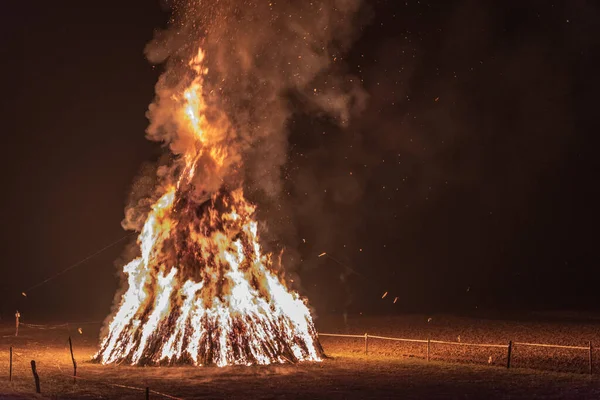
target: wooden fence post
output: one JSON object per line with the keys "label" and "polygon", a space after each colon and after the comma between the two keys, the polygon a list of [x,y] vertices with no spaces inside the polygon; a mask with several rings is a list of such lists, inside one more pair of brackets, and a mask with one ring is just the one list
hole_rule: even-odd
{"label": "wooden fence post", "polygon": [[33,360],[31,360],[31,366],[34,379],[36,387],[36,391],[37,393],[41,393],[39,376],[36,369],[36,362]]}
{"label": "wooden fence post", "polygon": [[589,373],[590,375],[593,374],[593,352],[592,343],[593,342],[589,341]]}
{"label": "wooden fence post", "polygon": [[426,360],[429,361],[430,361],[430,340],[428,337],[427,342],[427,347]]}
{"label": "wooden fence post", "polygon": [[76,376],[77,366],[76,361],[74,357],[72,343],[71,337],[69,335],[68,342],[69,340],[70,352],[71,356],[73,365],[74,372],[73,379],[74,383],[76,383]]}
{"label": "wooden fence post", "polygon": [[13,357],[13,348],[11,345],[10,349],[9,364],[9,381],[12,381]]}
{"label": "wooden fence post", "polygon": [[146,387],[145,394],[145,396],[146,400],[149,400],[150,396],[149,397],[150,392],[149,387]]}
{"label": "wooden fence post", "polygon": [[510,368],[511,359],[512,347],[512,341],[509,341],[508,347],[507,364],[507,369]]}
{"label": "wooden fence post", "polygon": [[15,314],[16,322],[15,320],[16,325],[15,336],[16,337],[18,336],[19,328],[20,320],[19,322],[20,314],[17,309]]}
{"label": "wooden fence post", "polygon": [[368,333],[365,333],[365,345],[364,347],[365,355],[368,355]]}

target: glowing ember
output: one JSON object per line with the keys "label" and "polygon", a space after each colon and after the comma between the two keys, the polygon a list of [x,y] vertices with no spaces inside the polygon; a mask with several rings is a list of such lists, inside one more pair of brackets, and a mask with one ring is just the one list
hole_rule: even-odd
{"label": "glowing ember", "polygon": [[273,268],[270,255],[263,253],[259,241],[254,213],[255,207],[245,199],[239,182],[232,188],[224,184],[217,190],[198,186],[194,178],[197,171],[222,177],[227,175],[222,170],[229,168],[239,160],[234,148],[226,147],[223,131],[210,123],[204,113],[206,105],[202,89],[206,70],[202,65],[204,54],[200,50],[188,64],[190,76],[187,87],[171,97],[179,138],[185,138],[186,148],[178,148],[174,161],[175,179],[161,184],[160,195],[148,214],[138,239],[141,255],[123,268],[129,283],[95,358],[102,363],[157,364],[190,363],[196,365],[266,364],[285,361],[319,360],[322,353],[307,305],[300,297],[285,286],[283,278]]}

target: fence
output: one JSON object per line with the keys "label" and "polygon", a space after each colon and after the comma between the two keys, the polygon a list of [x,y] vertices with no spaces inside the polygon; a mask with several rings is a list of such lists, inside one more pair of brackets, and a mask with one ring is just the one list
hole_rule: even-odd
{"label": "fence", "polygon": [[374,335],[370,335],[366,332],[364,335],[348,334],[319,333],[318,336],[338,337],[364,339],[364,353],[368,356],[369,339],[374,339],[395,341],[404,342],[421,343],[426,344],[426,360],[430,362],[431,352],[431,344],[440,344],[460,346],[475,347],[500,348],[506,349],[507,353],[507,360],[506,367],[511,368],[511,360],[515,347],[520,346],[540,347],[551,348],[577,350],[584,350],[588,352],[588,373],[593,375],[593,352],[592,341],[588,342],[588,346],[575,346],[537,343],[517,342],[510,341],[506,344],[469,343],[463,342],[456,342],[427,339],[416,339],[389,337]]}
{"label": "fence", "polygon": [[[318,333],[319,337],[336,337],[358,339],[364,340],[364,351],[365,355],[369,355],[369,339],[423,344],[425,347],[426,353],[425,360],[430,361],[432,353],[432,344],[439,344],[455,346],[506,349],[506,355],[507,359],[506,368],[511,368],[511,360],[515,349],[520,346],[562,349],[584,351],[588,351],[588,370],[589,374],[593,374],[593,352],[592,341],[588,342],[588,346],[578,346],[522,342],[516,342],[510,341],[506,344],[457,342],[429,339],[400,338],[365,334],[364,335],[350,334]],[[76,364],[72,348],[70,345],[74,369],[73,375],[67,375],[77,381],[86,381],[113,387],[133,390],[146,393],[146,399],[150,393],[166,398],[173,399],[179,398],[146,388],[125,385],[80,377],[76,372]],[[45,325],[20,323],[21,326],[34,329],[59,329],[61,328],[69,330],[69,326],[78,326],[86,324],[96,324],[99,322],[87,322],[85,323],[68,323],[52,325]],[[10,351],[9,380],[13,381],[13,352],[14,348],[10,346]],[[39,394],[39,377],[36,370],[35,361],[31,360],[31,366],[38,392]],[[58,366],[61,375],[65,375]],[[19,323],[17,323],[17,334]]]}
{"label": "fence", "polygon": [[[318,333],[319,336],[354,338],[364,339],[364,352],[368,355],[368,342],[369,338],[374,339],[426,344],[426,360],[430,362],[431,354],[431,344],[443,344],[447,345],[488,348],[506,348],[507,352],[507,360],[506,367],[510,369],[511,361],[515,346],[523,346],[562,349],[577,350],[583,350],[588,352],[588,373],[593,375],[593,349],[591,340],[588,342],[588,346],[582,346],[562,345],[538,343],[518,342],[509,341],[508,344],[497,344],[477,343],[457,342],[427,339],[421,339],[401,338],[364,334],[365,335],[347,334]],[[18,326],[20,325],[35,329],[48,329],[50,330],[64,328],[68,330],[73,326],[80,326],[88,324],[97,324],[101,323],[100,321],[71,323],[48,325],[20,323],[18,316],[16,322],[17,325],[16,334],[18,333]]]}
{"label": "fence", "polygon": [[[58,370],[57,374],[65,377],[72,378],[74,384],[78,382],[87,382],[116,388],[123,389],[145,393],[145,398],[149,399],[150,394],[173,400],[184,400],[163,392],[152,390],[148,387],[140,387],[115,383],[102,380],[81,377],[77,372],[77,364],[73,352],[73,347],[70,335],[68,340],[70,356],[72,360],[74,370],[72,374],[65,374],[59,365],[54,365]],[[64,329],[69,332],[72,327],[78,327],[90,324],[101,324],[101,321],[55,324],[32,324],[19,322],[17,318],[15,337],[17,337],[19,332],[19,326],[37,330],[49,330]],[[9,351],[9,381],[11,382],[15,379],[14,367],[19,364],[14,356],[18,354],[19,347],[10,346]],[[26,363],[30,365],[36,392],[41,393],[40,383],[44,381],[44,376],[38,373],[35,360]],[[28,359],[26,357],[18,357]]]}

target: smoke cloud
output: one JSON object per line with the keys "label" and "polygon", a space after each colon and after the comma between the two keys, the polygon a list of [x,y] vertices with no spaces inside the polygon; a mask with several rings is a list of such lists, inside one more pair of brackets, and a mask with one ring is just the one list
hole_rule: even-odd
{"label": "smoke cloud", "polygon": [[[573,4],[551,7],[540,1],[514,7],[489,1],[460,0],[444,2],[406,2],[406,14],[395,4],[375,4],[376,18],[345,58],[370,98],[363,112],[343,131],[324,118],[309,121],[297,118],[291,129],[292,142],[296,144],[290,155],[288,196],[297,237],[289,239],[298,244],[297,258],[304,257],[303,276],[309,276],[312,303],[326,283],[328,298],[318,306],[330,310],[343,307],[344,291],[341,283],[333,285],[334,273],[327,279],[327,270],[344,271],[339,265],[315,256],[326,250],[352,268],[368,275],[368,282],[357,281],[355,294],[362,290],[376,291],[356,296],[371,299],[375,305],[364,302],[359,307],[381,307],[380,296],[393,283],[401,297],[394,310],[404,303],[430,304],[441,299],[463,300],[466,286],[482,285],[515,262],[513,257],[528,246],[514,239],[528,240],[521,230],[547,199],[540,197],[555,181],[575,144],[578,110],[572,106],[576,94],[586,85],[579,82],[583,55],[590,54],[590,28],[596,12],[591,5]],[[436,271],[436,277],[427,277],[430,271]],[[305,245],[300,238],[311,238]],[[309,138],[302,132],[314,132]]]}
{"label": "smoke cloud", "polygon": [[157,182],[168,183],[180,168],[177,158],[193,141],[180,129],[173,113],[178,97],[190,83],[194,75],[189,63],[201,47],[205,55],[203,65],[207,70],[203,83],[206,118],[218,133],[211,139],[228,149],[227,166],[217,171],[198,169],[194,178],[195,187],[201,188],[200,197],[216,190],[223,185],[244,185],[251,198],[265,203],[265,213],[270,209],[268,205],[277,203],[282,191],[282,169],[288,158],[288,121],[295,111],[294,98],[317,114],[327,114],[340,125],[347,125],[350,118],[364,108],[366,97],[359,80],[337,65],[356,37],[358,29],[364,21],[360,0],[333,0],[318,2],[294,2],[232,1],[178,1],[164,4],[172,7],[172,17],[168,29],[158,32],[144,50],[151,63],[164,63],[164,72],[156,85],[156,98],[147,111],[150,122],[147,132],[148,139],[166,144],[175,156],[175,161],[161,161],[158,170],[158,180],[144,172],[134,187],[123,225],[129,229],[139,229],[145,214],[159,193],[154,193]]}

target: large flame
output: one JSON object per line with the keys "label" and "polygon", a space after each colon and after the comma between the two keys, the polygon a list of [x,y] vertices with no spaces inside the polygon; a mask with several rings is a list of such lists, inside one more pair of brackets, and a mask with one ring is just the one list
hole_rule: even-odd
{"label": "large flame", "polygon": [[254,213],[255,207],[245,199],[241,188],[221,189],[199,200],[193,179],[198,169],[222,177],[222,169],[230,167],[236,151],[224,145],[222,130],[210,124],[205,114],[206,105],[202,90],[206,70],[203,66],[204,53],[200,50],[188,64],[193,77],[182,92],[173,96],[175,107],[172,111],[180,137],[186,138],[184,149],[178,149],[176,176],[172,183],[163,185],[161,197],[154,203],[138,238],[141,255],[123,268],[129,283],[95,358],[102,363],[157,364],[190,363],[197,365],[263,364],[320,359],[322,353],[307,304],[294,292],[289,290],[273,266],[270,254],[263,253],[259,241]]}

